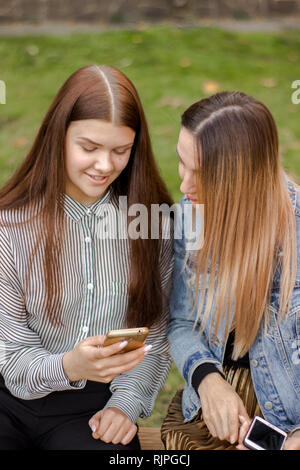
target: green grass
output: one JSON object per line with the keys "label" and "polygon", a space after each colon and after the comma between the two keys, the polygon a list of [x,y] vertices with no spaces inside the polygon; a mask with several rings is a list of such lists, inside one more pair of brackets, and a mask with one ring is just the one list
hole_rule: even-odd
{"label": "green grass", "polygon": [[[6,82],[6,105],[0,105],[0,186],[4,183],[26,155],[45,113],[57,91],[68,76],[81,66],[94,63],[111,65],[120,69],[131,79],[138,89],[147,116],[155,154],[163,175],[176,202],[180,199],[179,182],[175,149],[180,126],[180,116],[188,105],[214,92],[207,91],[207,84],[218,86],[215,90],[243,91],[261,100],[269,107],[278,125],[282,163],[286,170],[296,177],[300,178],[300,120],[300,105],[292,104],[292,82],[300,78],[300,36],[298,31],[288,31],[277,33],[240,33],[208,28],[153,27],[140,30],[107,31],[100,34],[72,34],[56,37],[0,37],[0,56],[1,62],[0,79]],[[182,380],[174,365],[163,389],[159,395],[153,415],[139,423],[143,425],[160,425],[170,400]]]}

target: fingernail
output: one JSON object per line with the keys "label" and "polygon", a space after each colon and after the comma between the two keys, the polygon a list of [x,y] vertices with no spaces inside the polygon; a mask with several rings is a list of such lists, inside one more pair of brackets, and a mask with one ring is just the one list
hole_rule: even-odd
{"label": "fingernail", "polygon": [[120,349],[124,347],[128,344],[128,341],[124,341],[120,343],[119,347]]}
{"label": "fingernail", "polygon": [[144,351],[145,353],[149,352],[152,348],[152,345],[148,345],[144,347]]}
{"label": "fingernail", "polygon": [[96,430],[96,426],[94,423],[91,427],[92,431],[95,432]]}

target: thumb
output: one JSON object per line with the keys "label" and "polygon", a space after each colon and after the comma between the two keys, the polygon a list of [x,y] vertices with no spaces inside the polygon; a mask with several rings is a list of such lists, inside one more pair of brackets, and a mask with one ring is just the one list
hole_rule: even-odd
{"label": "thumb", "polygon": [[92,416],[88,423],[94,435],[96,432],[99,426],[102,415],[102,410],[100,410]]}
{"label": "thumb", "polygon": [[245,437],[249,428],[249,426],[250,422],[247,420],[241,415],[239,415],[239,419],[241,423],[241,425],[239,431],[239,442],[240,446],[242,444]]}
{"label": "thumb", "polygon": [[99,335],[95,336],[91,336],[85,339],[85,343],[90,345],[93,346],[102,346],[104,344],[105,336],[106,335]]}

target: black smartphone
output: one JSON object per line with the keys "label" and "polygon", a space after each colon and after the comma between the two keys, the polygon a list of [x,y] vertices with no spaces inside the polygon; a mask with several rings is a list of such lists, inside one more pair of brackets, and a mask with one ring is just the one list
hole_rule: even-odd
{"label": "black smartphone", "polygon": [[246,448],[253,450],[282,450],[284,444],[287,437],[287,433],[263,419],[263,418],[256,416],[252,421],[248,431],[244,439],[243,443]]}

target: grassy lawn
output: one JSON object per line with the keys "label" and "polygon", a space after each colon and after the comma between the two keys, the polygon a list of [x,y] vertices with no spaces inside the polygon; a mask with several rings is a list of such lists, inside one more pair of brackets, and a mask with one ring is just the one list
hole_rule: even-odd
{"label": "grassy lawn", "polygon": [[[58,89],[70,74],[80,67],[94,63],[112,65],[122,70],[137,87],[147,115],[155,153],[163,175],[176,202],[180,199],[177,159],[175,148],[179,130],[181,113],[192,103],[219,90],[239,90],[252,95],[261,100],[270,108],[278,125],[282,162],[287,171],[300,180],[300,105],[292,104],[292,82],[300,78],[300,36],[298,31],[289,31],[278,33],[240,33],[207,28],[195,28],[181,29],[173,27],[156,27],[139,30],[108,31],[100,34],[70,34],[58,37],[0,37],[0,79],[6,83],[6,105],[0,105],[0,185],[4,183],[28,152],[44,115]],[[139,422],[142,426],[160,425],[166,413],[168,404],[182,380],[174,364],[163,390],[159,394],[153,416]]]}

